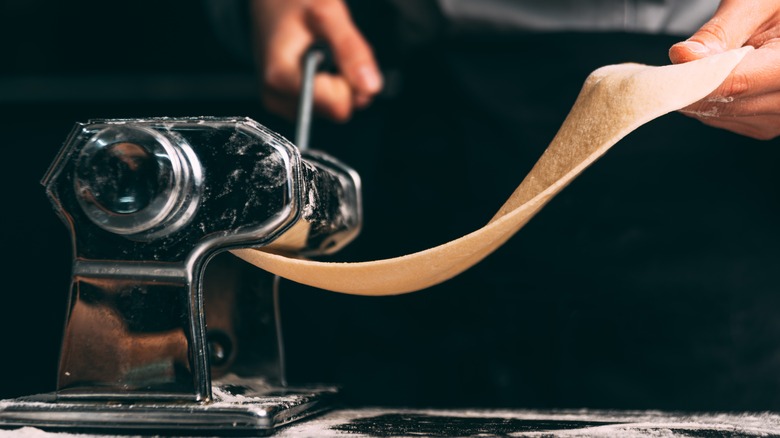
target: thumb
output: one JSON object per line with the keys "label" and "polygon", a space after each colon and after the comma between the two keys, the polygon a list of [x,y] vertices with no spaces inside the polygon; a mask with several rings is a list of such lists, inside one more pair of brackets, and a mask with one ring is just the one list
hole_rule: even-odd
{"label": "thumb", "polygon": [[765,15],[755,10],[770,2],[758,2],[759,6],[754,2],[746,2],[742,0],[723,0],[712,18],[687,40],[676,44],[671,47],[669,53],[670,60],[675,64],[687,62],[702,58],[729,50],[741,47],[754,35],[763,22]]}

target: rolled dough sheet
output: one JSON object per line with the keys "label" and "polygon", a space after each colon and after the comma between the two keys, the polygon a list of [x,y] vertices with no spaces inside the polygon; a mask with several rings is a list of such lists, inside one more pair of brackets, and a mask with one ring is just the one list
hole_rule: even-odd
{"label": "rolled dough sheet", "polygon": [[554,139],[516,190],[486,226],[453,241],[422,251],[390,259],[354,263],[313,261],[256,249],[233,250],[234,255],[265,270],[296,282],[335,292],[375,296],[400,294],[421,290],[452,278],[479,262],[503,244],[519,230],[559,192],[621,139],[640,126],[654,119],[692,104],[714,91],[752,48],[745,47],[684,64],[661,66],[650,66],[632,63],[612,65],[599,68],[588,76],[576,101]]}

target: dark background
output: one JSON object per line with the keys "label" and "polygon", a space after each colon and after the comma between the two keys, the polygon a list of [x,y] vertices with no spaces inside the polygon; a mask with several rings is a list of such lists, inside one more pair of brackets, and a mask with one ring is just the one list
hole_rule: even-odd
{"label": "dark background", "polygon": [[[473,269],[444,284],[416,294],[374,299],[333,294],[286,282],[282,285],[290,379],[302,382],[330,382],[342,385],[344,402],[357,405],[724,410],[774,410],[780,408],[780,253],[777,141],[759,142],[710,128],[673,113],[639,128],[575,181],[510,242]],[[236,57],[216,38],[202,4],[189,1],[141,1],[119,7],[110,2],[0,1],[0,101],[2,138],[3,249],[2,273],[0,398],[53,391],[70,267],[70,243],[39,182],[74,123],[94,118],[166,116],[248,116],[289,137],[290,123],[262,112],[254,67]],[[363,260],[399,255],[441,243],[482,226],[522,179],[559,127],[587,73],[600,66],[620,62],[667,63],[666,50],[678,38],[615,34],[587,35],[554,34],[501,37],[466,36],[403,53],[379,52],[384,69],[403,73],[395,97],[382,99],[344,126],[317,121],[311,143],[353,165],[364,178],[366,221],[362,236],[334,260]],[[372,11],[360,23],[378,48],[392,47],[384,33],[393,16],[371,22]]]}

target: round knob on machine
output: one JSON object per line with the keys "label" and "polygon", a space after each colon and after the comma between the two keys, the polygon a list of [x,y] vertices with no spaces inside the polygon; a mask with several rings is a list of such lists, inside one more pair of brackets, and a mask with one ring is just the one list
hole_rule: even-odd
{"label": "round knob on machine", "polygon": [[199,188],[202,181],[202,169],[195,155],[185,141],[179,137],[171,138],[155,130],[144,127],[117,125],[105,128],[95,133],[82,149],[77,159],[74,178],[76,196],[81,207],[91,221],[107,231],[137,240],[149,240],[174,232],[187,223],[197,209]]}

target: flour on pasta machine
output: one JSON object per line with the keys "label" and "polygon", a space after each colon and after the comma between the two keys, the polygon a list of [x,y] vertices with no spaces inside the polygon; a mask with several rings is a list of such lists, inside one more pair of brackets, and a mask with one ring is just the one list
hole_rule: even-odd
{"label": "flour on pasta machine", "polygon": [[296,388],[286,385],[279,322],[278,279],[234,257],[227,250],[250,247],[270,247],[313,256],[336,251],[355,237],[361,226],[360,184],[358,174],[332,157],[314,150],[302,152],[288,141],[250,119],[210,118],[103,119],[77,124],[42,181],[57,213],[67,225],[73,241],[73,268],[56,392],[0,401],[0,427],[34,426],[46,429],[173,432],[181,434],[269,433],[276,427],[325,409],[337,390],[327,386]]}

